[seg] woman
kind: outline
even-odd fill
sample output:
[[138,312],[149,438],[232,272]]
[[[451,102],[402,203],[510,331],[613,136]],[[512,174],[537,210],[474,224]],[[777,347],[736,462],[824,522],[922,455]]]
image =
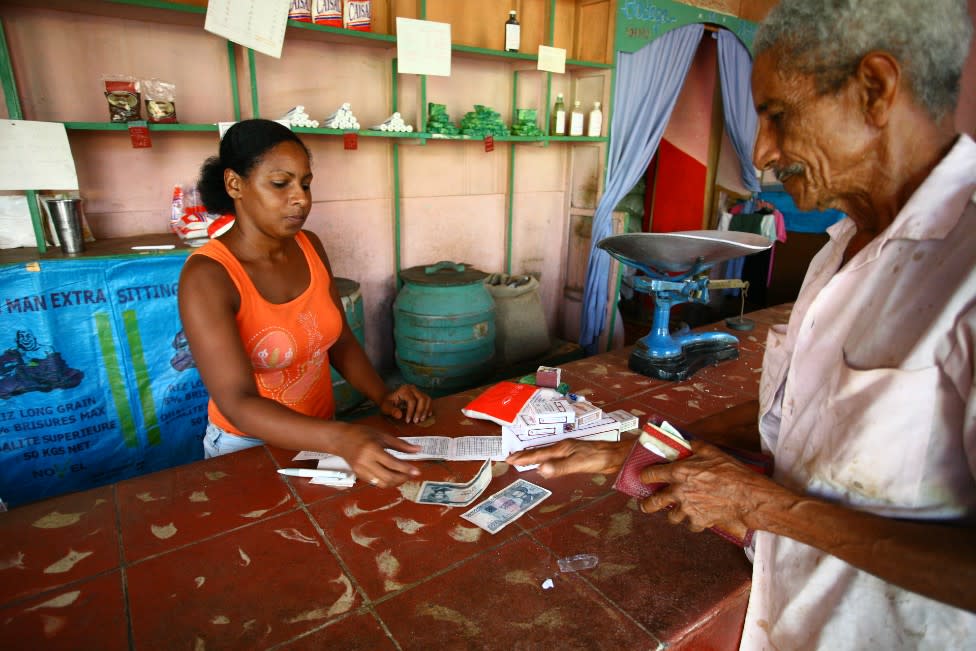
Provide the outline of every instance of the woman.
[[282,448],[329,452],[345,458],[357,476],[379,486],[394,486],[419,473],[416,468],[388,454],[386,447],[410,453],[419,450],[393,436],[362,426],[332,420],[335,410],[329,367],[330,363],[355,387],[380,406],[382,413],[416,423],[430,416],[430,398],[409,384],[389,392],[347,324],[325,250],[316,234],[301,229],[310,211],[312,175],[307,147],[288,128],[270,120],[247,120],[231,126],[220,143],[219,156],[209,158],[202,167],[199,189],[208,212],[235,215],[234,225],[226,233],[197,250],[186,262],[179,283],[179,312],[194,359],[210,395],[205,451],[207,458],[267,442]]

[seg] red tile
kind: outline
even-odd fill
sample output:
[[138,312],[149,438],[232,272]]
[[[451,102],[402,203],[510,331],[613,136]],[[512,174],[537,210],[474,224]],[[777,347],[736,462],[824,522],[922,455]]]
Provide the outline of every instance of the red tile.
[[[553,556],[524,536],[498,549],[489,551],[416,588],[403,592],[375,608],[403,649],[533,649],[588,650],[648,649],[659,648],[657,641],[577,577],[559,574]],[[545,591],[540,585],[548,578],[553,578],[554,588]]]
[[[372,599],[406,588],[458,562],[499,544],[521,532],[517,526],[511,525],[495,534],[489,534],[459,516],[470,507],[449,507],[421,504],[412,501],[421,480],[461,482],[471,480],[481,462],[425,462],[419,465],[423,474],[418,482],[406,484],[398,489],[371,489],[309,506],[309,512],[320,524],[353,575]],[[474,504],[500,489],[512,480],[509,475],[494,479]]]
[[371,613],[366,613],[352,615],[285,644],[275,647],[276,651],[320,651],[324,649],[335,648],[345,651],[380,651],[398,649]]
[[679,424],[686,424],[754,399],[754,397],[718,385],[698,377],[693,377],[688,380],[673,383],[636,396],[636,400],[646,405],[653,411],[669,417]]
[[210,649],[244,649],[267,648],[318,628],[360,607],[362,598],[304,511],[294,511],[136,563],[128,569],[127,578],[133,636],[138,648],[165,649],[205,648]]
[[755,321],[765,323],[771,325],[788,323],[793,307],[793,302],[771,307],[749,313],[745,316]]
[[50,651],[86,649],[97,649],[101,651],[128,650],[129,642],[121,575],[119,571],[112,572],[48,592],[43,595],[0,610],[0,646],[9,651],[17,649]]
[[417,424],[408,424],[401,422],[396,422],[396,427],[400,436],[448,436],[452,437],[467,436],[500,436],[500,426],[493,422],[481,419],[473,419],[464,415],[461,410],[488,387],[483,387],[478,389],[439,398],[433,400],[433,416]]
[[16,508],[0,515],[0,604],[57,587],[119,567],[120,563],[119,544],[115,526],[116,513],[112,487],[103,487],[81,492],[68,494]]
[[197,462],[117,483],[117,492],[125,557],[130,562],[223,532],[296,507],[296,502],[283,477],[277,473],[275,464],[264,445],[204,461]]
[[747,598],[751,567],[742,550],[710,532],[693,533],[683,526],[671,525],[663,514],[643,514],[635,502],[624,495],[612,495],[530,534],[553,551],[557,558],[589,553],[599,558],[597,567],[579,573],[622,609],[667,644],[677,643],[692,633],[701,621],[720,616],[730,609],[745,615],[741,607]]
[[574,372],[562,371],[562,381],[568,384],[571,392],[584,397],[594,404],[601,407],[606,404],[626,396],[616,390],[605,387],[607,379],[599,379],[593,376],[578,375]]
[[746,586],[726,596],[721,605],[705,619],[700,622],[697,628],[687,630],[682,639],[669,647],[677,651],[731,651],[739,648],[747,609],[750,586]]
[[[629,370],[628,364],[629,358],[615,355],[601,355],[572,362],[564,367],[565,371],[571,375],[585,378],[587,382],[595,383],[619,397],[624,397],[643,392],[657,386],[665,385],[667,381],[639,374]],[[575,387],[571,383],[571,391],[578,393]]]
[[704,379],[720,386],[754,398],[758,398],[759,382],[762,370],[762,354],[742,351],[738,359],[725,361],[713,366],[709,366],[699,370],[692,379]]

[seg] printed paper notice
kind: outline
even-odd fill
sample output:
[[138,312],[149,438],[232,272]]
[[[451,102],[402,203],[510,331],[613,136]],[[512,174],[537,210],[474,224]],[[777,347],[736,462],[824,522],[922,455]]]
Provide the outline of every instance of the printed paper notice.
[[566,50],[562,48],[558,48],[540,45],[538,53],[538,60],[537,69],[561,74],[565,73]]
[[79,188],[76,171],[65,128],[62,123],[16,120],[0,120],[0,190],[75,190]]
[[451,24],[397,17],[397,57],[398,72],[442,76],[451,76]]
[[209,0],[206,13],[205,30],[253,50],[280,59],[290,4],[290,0]]

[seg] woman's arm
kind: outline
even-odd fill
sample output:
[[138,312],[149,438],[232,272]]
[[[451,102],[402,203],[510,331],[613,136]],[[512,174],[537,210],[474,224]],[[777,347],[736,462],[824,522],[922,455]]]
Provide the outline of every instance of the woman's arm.
[[[378,406],[382,412],[396,418],[401,418],[407,422],[419,422],[429,417],[431,410],[431,401],[429,397],[411,385],[404,385],[391,393],[372,364],[348,323],[336,283],[332,281],[330,295],[342,318],[342,330],[338,339],[329,350],[330,362],[348,382]],[[329,273],[330,277],[334,277],[328,257],[318,236],[309,231],[305,232]]]
[[191,256],[184,265],[179,284],[179,310],[185,333],[198,369],[210,395],[222,413],[239,429],[270,444],[288,449],[329,452],[343,457],[359,476],[385,486],[396,485],[419,473],[414,467],[389,455],[384,448],[412,451],[417,449],[393,436],[360,426],[305,416],[260,395],[235,321],[240,299],[236,288],[220,264],[203,256]]

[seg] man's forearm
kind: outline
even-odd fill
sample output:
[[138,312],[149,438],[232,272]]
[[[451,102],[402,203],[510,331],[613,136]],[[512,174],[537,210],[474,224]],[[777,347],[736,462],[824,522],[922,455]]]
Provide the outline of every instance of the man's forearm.
[[790,494],[785,491],[782,498],[766,503],[746,518],[746,524],[752,529],[772,532],[818,548],[862,570],[903,588],[976,613],[976,527],[941,523],[900,520],[878,516],[812,498]]

